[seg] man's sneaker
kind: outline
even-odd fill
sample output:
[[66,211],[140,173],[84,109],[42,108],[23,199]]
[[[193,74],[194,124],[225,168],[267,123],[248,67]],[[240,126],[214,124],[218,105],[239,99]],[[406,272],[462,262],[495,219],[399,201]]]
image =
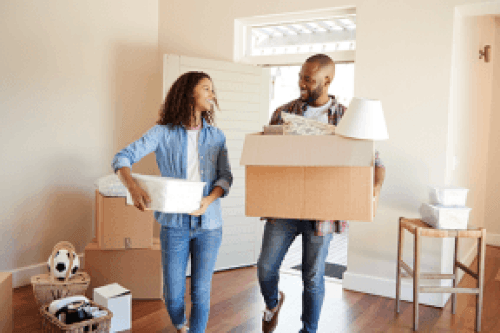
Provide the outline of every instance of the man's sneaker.
[[285,296],[283,292],[279,291],[278,304],[274,312],[272,312],[266,308],[265,312],[264,310],[264,315],[262,323],[262,329],[264,333],[269,333],[274,332],[278,322],[278,315],[281,308],[283,304]]

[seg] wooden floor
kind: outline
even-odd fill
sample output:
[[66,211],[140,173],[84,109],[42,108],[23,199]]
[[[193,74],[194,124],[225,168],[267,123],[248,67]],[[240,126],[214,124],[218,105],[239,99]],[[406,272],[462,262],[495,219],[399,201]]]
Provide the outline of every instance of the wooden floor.
[[[396,315],[394,309],[394,300],[350,291],[343,291],[339,283],[326,283],[326,295],[319,326],[319,332],[412,332],[412,303],[402,302],[400,315]],[[262,311],[265,307],[259,291],[255,266],[215,274],[213,280],[211,312],[207,332],[260,332]],[[474,332],[475,295],[458,294],[457,315],[451,315],[451,302],[442,309],[425,306],[420,306],[420,332]],[[500,332],[500,248],[488,246],[486,258],[484,309],[482,322],[483,332]],[[291,275],[281,274],[280,287],[286,294],[286,300],[280,314],[279,324],[276,333],[294,333],[300,331],[301,297],[302,290],[300,277]],[[162,301],[133,301],[133,332],[175,332]],[[41,323],[30,286],[14,289],[14,324],[15,332],[39,332]],[[473,279],[466,276],[459,285],[464,287],[473,286]],[[189,314],[189,296],[187,296],[188,310]]]

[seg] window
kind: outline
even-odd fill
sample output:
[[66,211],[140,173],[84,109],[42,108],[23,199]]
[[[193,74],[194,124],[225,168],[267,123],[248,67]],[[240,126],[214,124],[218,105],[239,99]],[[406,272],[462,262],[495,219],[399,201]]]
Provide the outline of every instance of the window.
[[308,56],[318,53],[325,53],[331,56],[335,62],[354,62],[356,42],[356,16],[354,8],[345,8],[343,9],[332,9],[256,17],[245,18],[235,20],[235,61],[240,62],[261,65],[298,64],[303,62]]

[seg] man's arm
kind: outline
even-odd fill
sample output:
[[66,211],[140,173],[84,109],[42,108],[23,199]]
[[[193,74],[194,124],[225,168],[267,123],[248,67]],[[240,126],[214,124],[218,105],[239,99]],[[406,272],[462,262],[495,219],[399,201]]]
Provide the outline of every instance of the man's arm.
[[379,153],[378,151],[375,151],[374,172],[374,197],[378,197],[380,193],[381,188],[385,178],[385,172],[386,174],[385,166],[383,162],[380,158]]
[[269,125],[281,125],[283,124],[283,120],[281,117],[282,110],[283,111],[290,113],[297,113],[300,106],[301,105],[299,100],[294,100],[277,108],[273,113],[270,120]]
[[273,113],[270,120],[269,125],[281,125],[283,122],[281,116],[281,114],[282,108],[277,108]]
[[385,171],[386,173],[385,167],[375,167],[374,170],[374,196],[378,196],[380,193],[381,188],[385,178]]

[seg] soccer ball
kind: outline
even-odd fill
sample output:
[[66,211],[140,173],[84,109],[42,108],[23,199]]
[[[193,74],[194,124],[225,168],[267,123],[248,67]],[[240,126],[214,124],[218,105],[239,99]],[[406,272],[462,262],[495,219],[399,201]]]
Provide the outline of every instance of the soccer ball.
[[[54,259],[54,265],[55,269],[54,272],[54,276],[59,280],[65,280],[67,270],[70,264],[70,253],[66,250],[63,249],[56,252]],[[71,278],[78,271],[80,263],[79,262],[79,256],[74,252],[72,253],[73,259],[73,264],[69,276]],[[47,262],[47,266],[50,272],[51,269],[50,262],[52,255],[50,255]]]

